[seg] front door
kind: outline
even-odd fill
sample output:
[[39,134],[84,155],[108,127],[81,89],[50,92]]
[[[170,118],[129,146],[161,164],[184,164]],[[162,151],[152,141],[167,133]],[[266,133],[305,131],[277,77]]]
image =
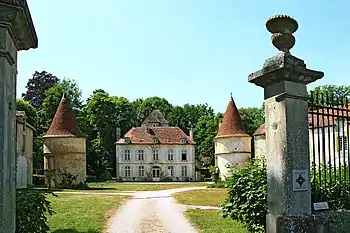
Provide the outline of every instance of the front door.
[[152,170],[152,175],[153,181],[160,181],[160,168],[158,167],[153,167]]

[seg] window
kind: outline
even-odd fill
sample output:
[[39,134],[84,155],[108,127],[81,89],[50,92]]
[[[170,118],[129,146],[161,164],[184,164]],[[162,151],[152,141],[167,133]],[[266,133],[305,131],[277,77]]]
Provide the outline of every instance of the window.
[[129,149],[125,149],[124,152],[124,160],[125,160],[129,161],[130,159],[130,150]]
[[130,169],[131,171],[130,166],[125,166],[124,171],[124,176],[126,177],[130,177],[131,176],[130,173]]
[[158,126],[157,123],[154,123],[150,126],[153,127],[157,127]]
[[127,144],[131,143],[130,142],[130,138],[126,137],[124,139],[124,143]]
[[187,151],[186,150],[182,150],[181,153],[181,159],[182,161],[186,161],[187,159]]
[[144,160],[144,150],[138,150],[138,160]]
[[186,166],[182,166],[181,169],[181,173],[182,177],[186,177],[187,175],[187,167]]
[[339,151],[342,151],[343,149],[346,150],[348,149],[348,141],[347,136],[342,136],[340,137],[339,138]]
[[168,152],[168,160],[172,161],[173,159],[174,161],[174,154],[172,149],[169,149]]
[[173,177],[174,175],[174,167],[172,166],[168,166],[168,176]]
[[138,171],[139,178],[140,177],[144,177],[145,172],[144,171],[144,166],[139,166]]
[[159,151],[157,150],[153,150],[153,160],[159,160]]
[[181,141],[182,144],[186,144],[187,142],[186,138],[182,138]]
[[153,140],[154,145],[155,144],[158,144],[159,142],[158,138],[155,137]]

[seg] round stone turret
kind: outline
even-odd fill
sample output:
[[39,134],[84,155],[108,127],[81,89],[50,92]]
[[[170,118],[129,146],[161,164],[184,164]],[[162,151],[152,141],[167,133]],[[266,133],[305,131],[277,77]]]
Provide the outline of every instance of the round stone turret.
[[50,183],[51,187],[74,187],[86,181],[86,139],[80,130],[73,110],[67,97],[63,96],[60,102],[55,115],[47,132],[44,137],[44,168],[49,174],[51,182]]
[[215,144],[215,165],[219,168],[220,178],[224,180],[229,174],[230,170],[229,165],[233,165],[239,167],[243,167],[250,160],[251,152],[251,136],[246,133],[241,119],[238,110],[231,95],[231,99],[228,104],[222,122],[219,127],[218,132],[214,140]]

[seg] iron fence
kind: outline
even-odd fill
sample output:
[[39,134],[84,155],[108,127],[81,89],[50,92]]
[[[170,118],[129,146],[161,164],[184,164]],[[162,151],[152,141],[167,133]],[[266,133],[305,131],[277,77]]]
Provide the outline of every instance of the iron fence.
[[330,206],[336,201],[336,197],[340,197],[342,191],[341,187],[350,184],[350,168],[349,163],[350,159],[349,136],[349,123],[350,114],[349,103],[347,98],[315,92],[310,94],[308,115],[309,119],[309,131],[311,163],[311,172],[312,196],[313,202],[318,202],[325,201],[329,202]]

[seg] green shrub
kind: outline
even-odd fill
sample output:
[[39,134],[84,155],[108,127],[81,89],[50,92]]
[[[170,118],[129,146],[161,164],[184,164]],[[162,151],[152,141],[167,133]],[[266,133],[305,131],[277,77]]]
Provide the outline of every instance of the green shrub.
[[[260,160],[256,160],[248,164],[248,166],[240,169],[233,169],[230,177],[227,178],[226,182],[226,186],[228,189],[228,194],[222,206],[222,216],[231,218],[245,224],[250,232],[259,233],[265,232],[267,208],[267,171],[266,166],[260,165],[265,163]],[[311,170],[310,177],[316,177],[311,180],[312,191],[312,202],[328,201],[330,209],[335,210],[350,210],[350,186],[349,171],[343,164],[341,169],[337,168],[321,168],[316,171],[315,176]]]
[[313,176],[314,173],[311,169],[311,173],[312,181],[311,179],[312,189],[312,202],[318,202],[327,201],[330,209],[335,210],[350,210],[350,180],[349,171],[346,166],[342,165],[338,168],[331,168],[328,166],[323,166],[322,164]]
[[246,167],[238,169],[233,168],[231,176],[227,178],[226,183],[228,194],[223,204],[221,205],[222,209],[222,216],[231,218],[245,224],[248,230],[255,233],[265,232],[267,208],[267,171],[265,166],[261,166],[261,161],[253,161]]
[[30,189],[24,189],[22,190],[17,190],[16,199],[16,233],[45,233],[49,231],[49,228],[46,221],[47,221],[46,215],[49,214],[51,215],[55,212],[51,209],[50,202],[45,198],[49,193],[43,191]]

